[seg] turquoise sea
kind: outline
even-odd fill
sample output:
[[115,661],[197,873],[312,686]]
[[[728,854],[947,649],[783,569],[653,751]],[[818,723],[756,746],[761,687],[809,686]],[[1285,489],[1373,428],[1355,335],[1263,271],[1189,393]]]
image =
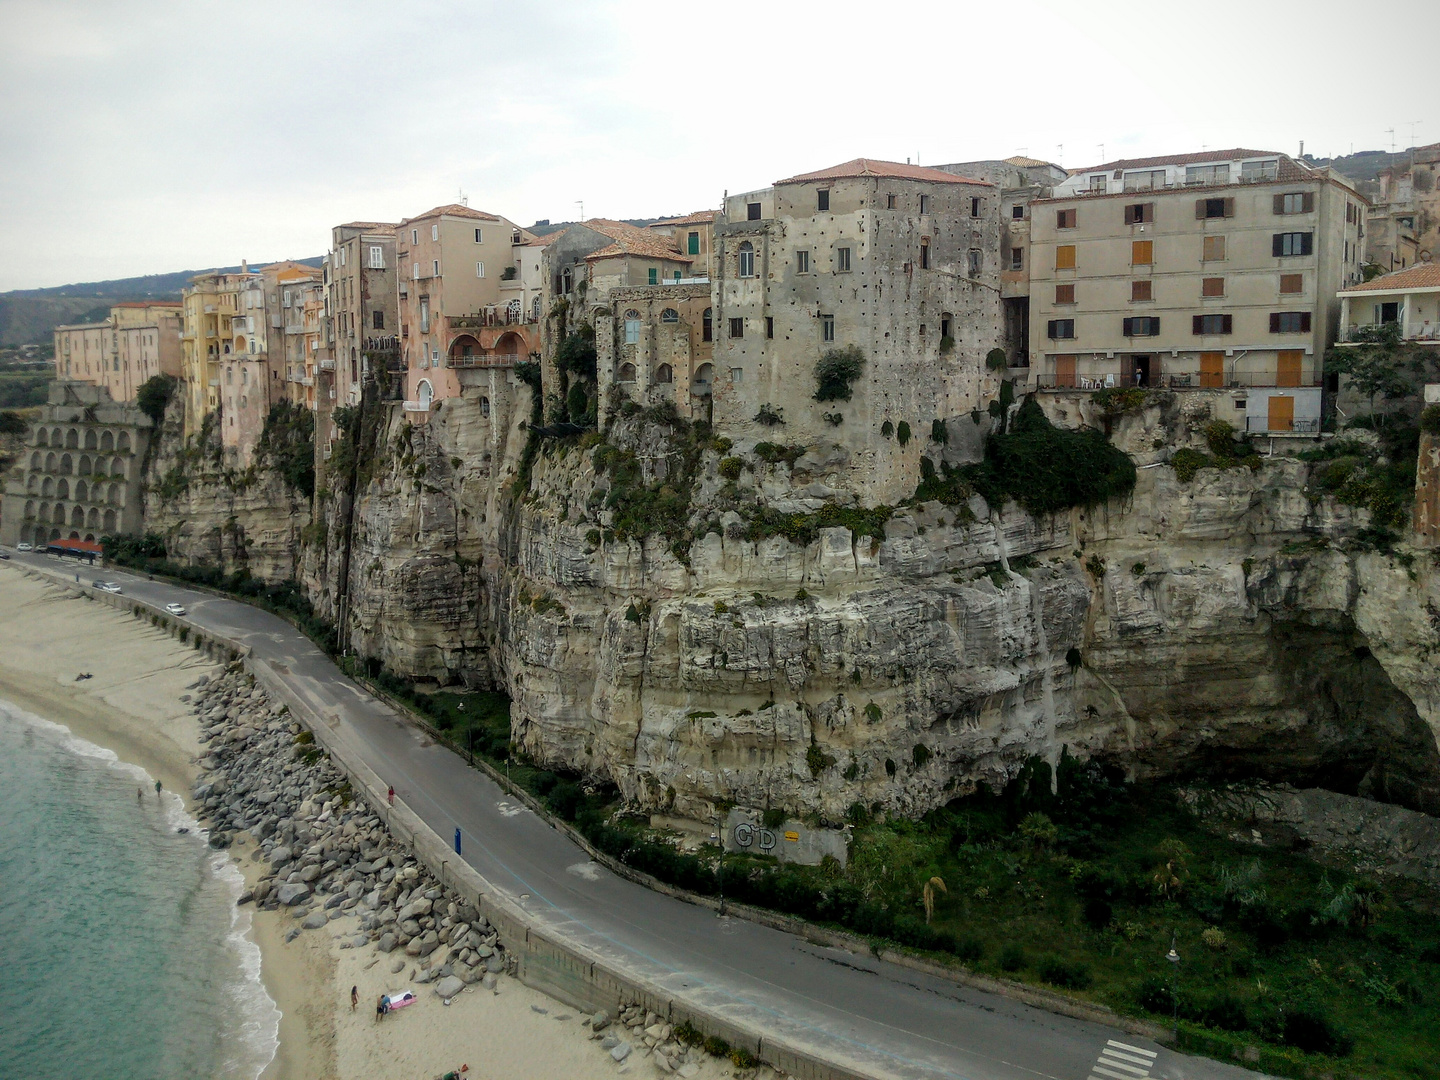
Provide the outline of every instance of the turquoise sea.
[[211,851],[178,797],[167,792],[157,799],[153,781],[140,769],[56,725],[0,700],[0,948],[6,1005],[0,1028],[0,1077],[10,1080],[81,1076],[107,1080],[255,1079],[270,1061],[277,1045],[279,1013],[260,981],[260,952],[245,936],[250,917],[235,906],[242,879],[223,853]]

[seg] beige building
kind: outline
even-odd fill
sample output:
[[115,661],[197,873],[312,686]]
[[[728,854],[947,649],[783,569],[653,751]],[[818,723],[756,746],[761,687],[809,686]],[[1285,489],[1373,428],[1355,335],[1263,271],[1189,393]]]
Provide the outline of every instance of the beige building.
[[1440,346],[1440,263],[1429,262],[1379,277],[1340,292],[1341,326],[1340,343],[1345,344],[1359,340],[1361,331],[1390,324],[1398,326],[1402,341]]
[[[711,397],[715,424],[740,438],[834,448],[847,462],[856,490],[875,502],[893,502],[913,492],[934,421],[969,421],[998,387],[984,357],[1000,340],[999,227],[994,184],[935,169],[860,158],[838,166],[781,180],[771,190],[729,197],[715,230],[714,368],[701,365],[691,381],[694,398]],[[857,348],[863,365],[847,400],[816,401],[818,364],[827,352]]]
[[1378,176],[1379,193],[1368,213],[1367,253],[1369,262],[1388,273],[1424,262],[1440,260],[1440,143],[1410,149],[1408,162],[1381,171]]
[[54,353],[57,380],[84,382],[106,387],[113,401],[132,402],[139,387],[152,377],[163,374],[180,377],[182,364],[181,335],[181,303],[170,301],[123,302],[112,307],[108,318],[100,323],[57,327],[54,332]]
[[364,384],[372,375],[371,364],[397,361],[398,314],[396,280],[396,224],[355,220],[332,229],[332,245],[324,267],[327,319],[325,337],[320,348],[322,358],[332,361],[332,367],[322,367],[322,381],[329,381],[326,391],[334,389],[334,405],[358,405]]
[[1282,154],[1239,149],[1114,162],[1075,172],[1047,198],[1030,203],[1031,381],[1041,389],[1143,386],[1237,389],[1234,420],[1252,431],[1317,431],[1320,423],[1324,351],[1336,336],[1340,318],[1339,292],[1361,280],[1366,202],[1347,180],[1330,170],[1317,169]]
[[669,245],[691,260],[688,274],[694,278],[713,276],[714,226],[717,215],[715,210],[704,210],[677,218],[660,220],[649,225],[649,230],[667,238]]
[[598,386],[601,401],[609,400],[612,384],[632,400],[647,404],[674,403],[683,415],[704,417],[708,395],[696,396],[697,388],[707,389],[711,376],[696,374],[713,370],[713,327],[711,289],[709,281],[672,281],[664,285],[612,288],[605,309],[597,311],[595,324]]
[[401,359],[407,370],[405,410],[422,423],[435,403],[460,394],[464,384],[460,371],[509,370],[539,348],[539,258],[530,250],[535,237],[506,219],[454,203],[436,208],[397,225],[396,253]]
[[322,309],[325,293],[322,268],[285,261],[261,268],[269,333],[266,352],[267,392],[266,408],[285,398],[313,411],[316,406],[316,388],[320,359],[320,338],[318,317],[312,327],[305,324],[305,310],[308,302],[318,311]]

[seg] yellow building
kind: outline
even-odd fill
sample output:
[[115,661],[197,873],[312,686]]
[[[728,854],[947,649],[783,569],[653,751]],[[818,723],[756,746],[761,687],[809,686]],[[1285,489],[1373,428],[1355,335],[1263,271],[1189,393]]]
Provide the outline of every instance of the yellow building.
[[112,307],[107,319],[100,323],[59,326],[53,331],[56,379],[84,382],[107,387],[113,401],[123,403],[132,401],[141,385],[154,376],[166,374],[178,377],[181,373],[181,304],[173,301],[123,302]]

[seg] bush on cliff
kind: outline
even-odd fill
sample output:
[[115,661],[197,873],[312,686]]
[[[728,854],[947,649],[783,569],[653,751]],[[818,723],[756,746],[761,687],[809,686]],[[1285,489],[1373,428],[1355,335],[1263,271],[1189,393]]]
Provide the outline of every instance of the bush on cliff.
[[255,455],[257,462],[266,463],[293,489],[309,498],[314,496],[315,480],[315,432],[314,413],[301,405],[282,400],[271,408],[256,446]]
[[165,411],[179,381],[174,376],[161,374],[153,376],[139,387],[136,394],[136,404],[157,426],[162,422]]

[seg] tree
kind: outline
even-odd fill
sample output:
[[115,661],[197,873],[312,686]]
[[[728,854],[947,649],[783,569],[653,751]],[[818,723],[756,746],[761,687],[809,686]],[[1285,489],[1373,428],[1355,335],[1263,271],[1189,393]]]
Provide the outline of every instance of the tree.
[[137,390],[136,399],[137,406],[158,426],[162,422],[165,411],[176,387],[178,381],[175,377],[163,374],[154,376],[141,385]]
[[1365,327],[1357,329],[1355,344],[1333,347],[1325,358],[1326,373],[1344,375],[1353,387],[1368,398],[1370,415],[1375,417],[1375,401],[1377,397],[1392,399],[1402,397],[1411,391],[1411,385],[1401,370],[1407,351],[1401,338],[1401,328],[1397,322]]
[[927,925],[931,923],[934,909],[936,889],[942,893],[948,893],[944,881],[938,876],[933,876],[923,885],[922,897]]

